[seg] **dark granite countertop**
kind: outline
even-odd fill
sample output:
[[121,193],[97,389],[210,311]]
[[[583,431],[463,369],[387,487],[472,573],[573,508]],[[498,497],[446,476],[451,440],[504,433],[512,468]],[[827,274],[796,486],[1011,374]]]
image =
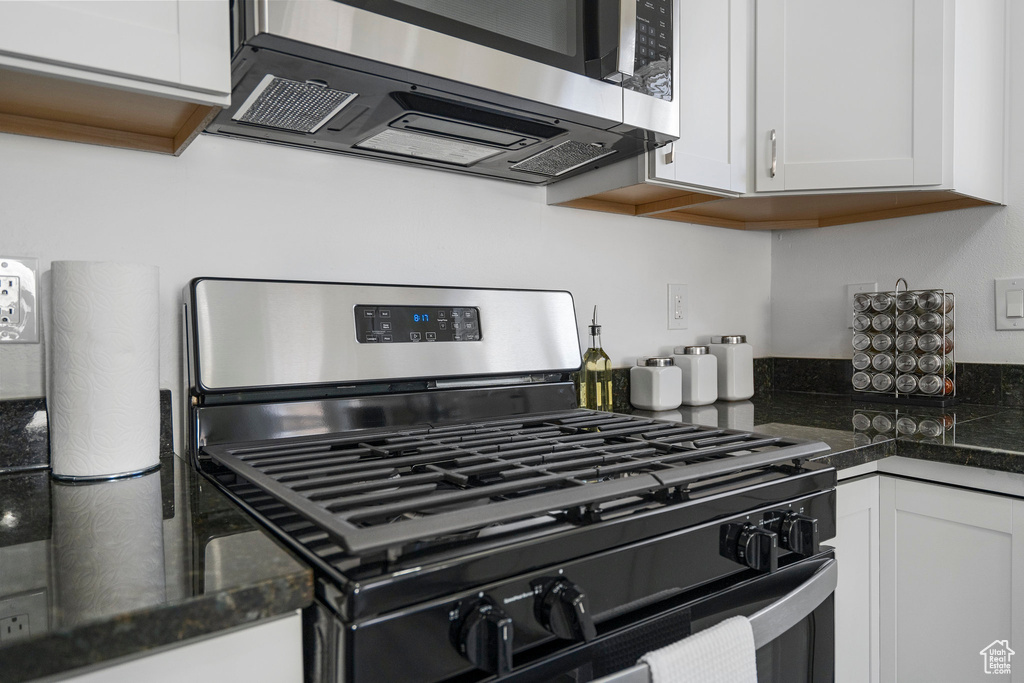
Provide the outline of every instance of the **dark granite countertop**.
[[0,683],[16,683],[93,666],[288,613],[312,603],[312,573],[179,457],[167,453],[158,472],[130,479],[85,485],[68,485],[51,480],[48,470],[0,475],[0,606],[20,616],[14,627],[28,630],[29,636],[0,638]]
[[755,396],[751,401],[719,402],[711,406],[678,409],[660,414],[640,411],[633,413],[729,428],[755,430],[762,433],[824,441],[833,451],[819,460],[843,469],[875,461],[892,455],[999,471],[1024,474],[1024,410],[1010,407],[964,404],[946,408],[907,406],[856,401],[848,395],[789,392],[777,392],[767,396]]

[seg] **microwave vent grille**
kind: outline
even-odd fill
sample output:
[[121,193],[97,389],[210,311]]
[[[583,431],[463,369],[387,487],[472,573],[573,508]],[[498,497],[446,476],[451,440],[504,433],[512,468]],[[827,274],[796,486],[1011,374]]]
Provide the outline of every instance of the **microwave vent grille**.
[[567,140],[511,166],[510,168],[517,171],[540,174],[554,177],[575,169],[586,164],[614,153],[614,149],[609,150],[602,146],[584,143],[572,140]]
[[296,81],[267,74],[231,119],[246,123],[301,133],[313,133],[326,123],[355,98],[356,94],[330,88],[325,83],[316,81]]

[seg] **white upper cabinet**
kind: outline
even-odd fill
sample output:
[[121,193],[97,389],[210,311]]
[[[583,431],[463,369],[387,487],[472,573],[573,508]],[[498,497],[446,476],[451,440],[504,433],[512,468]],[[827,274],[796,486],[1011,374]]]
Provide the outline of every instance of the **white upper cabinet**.
[[822,227],[1003,203],[1005,194],[1005,161],[1008,97],[1006,93],[1008,0],[678,0],[680,140],[651,152],[637,164],[630,159],[547,187],[549,204],[737,229],[766,230]]
[[10,64],[15,59],[26,59],[25,68],[62,75],[62,68],[79,71],[78,77],[153,92],[172,92],[158,88],[163,85],[180,91],[191,91],[195,100],[213,104],[227,104],[230,96],[229,12],[227,3],[220,0],[76,0],[72,1],[16,0],[0,3],[0,55]]
[[74,1],[18,0],[0,2],[0,131],[172,153],[178,153],[202,127],[210,114],[230,103],[230,51],[229,6],[227,0],[78,0]]
[[740,194],[746,190],[746,158],[745,139],[749,87],[748,46],[752,28],[752,0],[680,0],[678,13],[680,140],[650,154],[651,179]]
[[[990,201],[1002,201],[1002,132],[1004,127],[1005,1],[995,0],[758,0],[756,8],[756,79],[753,174],[755,191],[851,190],[869,188],[949,189]],[[983,179],[971,177],[984,168]]]

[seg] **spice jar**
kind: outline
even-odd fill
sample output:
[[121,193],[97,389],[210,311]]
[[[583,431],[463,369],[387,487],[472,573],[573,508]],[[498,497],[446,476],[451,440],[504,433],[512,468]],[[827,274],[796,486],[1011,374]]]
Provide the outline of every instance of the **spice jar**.
[[878,293],[872,296],[871,303],[872,309],[877,312],[884,312],[893,307],[894,303],[893,297],[890,294],[882,292],[884,293]]
[[905,292],[907,291],[897,294],[896,299],[896,308],[900,311],[912,311],[918,306],[917,295],[913,292]]
[[675,366],[671,357],[652,357],[654,358],[638,359],[638,365],[630,368],[630,402],[633,406],[642,410],[659,411],[677,409],[681,402],[682,381],[680,368]]
[[694,406],[707,405],[715,402],[718,397],[718,362],[717,357],[711,354],[707,346],[681,346],[674,349],[673,361],[679,368],[681,372],[681,405]]
[[872,387],[877,391],[884,392],[891,390],[894,384],[894,380],[893,376],[889,374],[879,373],[872,378],[871,383]]
[[870,355],[864,352],[857,352],[853,354],[852,360],[852,364],[855,370],[865,370],[872,366],[872,359]]
[[894,340],[892,336],[886,333],[882,333],[873,336],[871,340],[871,347],[879,352],[888,351],[894,345]]
[[872,360],[872,366],[874,370],[881,372],[886,372],[890,370],[894,363],[894,358],[892,354],[888,353],[881,353],[874,356]]
[[897,336],[895,343],[896,349],[901,352],[910,352],[917,348],[918,344],[918,339],[915,335],[908,333],[904,333]]

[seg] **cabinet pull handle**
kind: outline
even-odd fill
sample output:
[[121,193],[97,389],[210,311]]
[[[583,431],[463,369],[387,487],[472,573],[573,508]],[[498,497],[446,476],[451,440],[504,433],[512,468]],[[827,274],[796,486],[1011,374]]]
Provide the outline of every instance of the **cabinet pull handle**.
[[775,179],[777,166],[777,141],[776,130],[772,129],[770,134],[771,148],[771,156],[770,177]]

